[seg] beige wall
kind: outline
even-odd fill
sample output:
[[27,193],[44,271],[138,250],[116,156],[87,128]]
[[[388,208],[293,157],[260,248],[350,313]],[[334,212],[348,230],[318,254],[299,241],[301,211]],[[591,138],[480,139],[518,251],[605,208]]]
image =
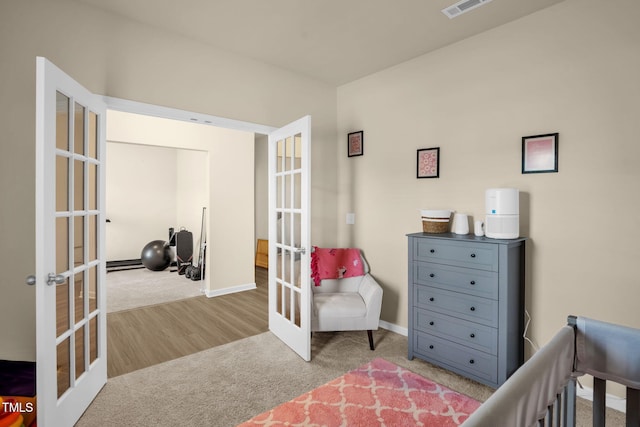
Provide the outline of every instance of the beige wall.
[[[486,188],[507,186],[521,189],[521,234],[527,237],[526,306],[532,318],[529,332],[534,342],[543,345],[565,322],[568,314],[583,315],[639,328],[640,285],[634,265],[640,257],[640,195],[639,186],[640,130],[640,3],[634,0],[609,2],[568,0],[553,7],[427,55],[338,88],[339,185],[340,244],[363,247],[374,275],[384,286],[383,320],[407,327],[407,233],[421,231],[418,208],[449,208],[481,219],[484,209],[484,192]],[[521,175],[521,136],[559,132],[559,173]],[[416,149],[430,147],[441,148],[440,179],[416,179]],[[364,156],[348,158],[342,153],[348,131],[364,130]],[[356,225],[343,225],[346,212],[356,212]]]
[[[131,143],[111,142],[107,133],[106,194],[107,217],[112,221],[106,225],[106,261],[139,259],[143,247],[152,240],[160,239],[168,240],[168,228],[173,227],[178,232],[182,226],[194,233],[194,254],[197,254],[198,242],[201,227],[202,207],[208,206],[209,194],[208,174],[209,158],[206,150],[181,149],[182,139],[174,141],[173,145],[178,148],[159,147],[154,145],[155,135],[159,129],[155,126],[149,128],[151,145],[145,145],[146,141]],[[114,122],[108,119],[110,127]]]
[[[177,155],[177,187],[176,198],[177,208],[176,231],[183,227],[193,232],[194,256],[194,262],[197,261],[197,256],[199,252],[200,234],[202,223],[202,208],[207,206],[207,211],[211,212],[211,202],[208,197],[211,191],[208,177],[211,162],[216,164],[216,159],[210,159],[206,150],[195,150],[179,149]],[[247,185],[244,190],[253,195],[253,187]],[[182,146],[180,141],[177,146]]]
[[177,186],[177,150],[173,148],[158,147],[127,143],[108,142],[106,149],[107,162],[105,171],[106,179],[106,217],[111,221],[105,225],[105,249],[107,261],[139,259],[143,247],[150,241],[159,239],[166,240],[168,227],[177,225],[177,206],[176,200]]
[[35,155],[35,57],[43,55],[94,93],[273,126],[281,126],[307,114],[312,115],[313,155],[312,178],[312,239],[319,244],[333,244],[336,238],[337,226],[335,218],[336,197],[335,148],[336,118],[336,91],[334,87],[270,66],[233,55],[225,51],[130,21],[71,0],[1,0],[0,6],[0,127],[3,131],[0,146],[0,230],[4,242],[0,245],[0,269],[3,273],[0,289],[0,324],[13,326],[0,328],[0,358],[30,360],[35,359],[35,291],[24,284],[25,277],[35,271],[34,199]]
[[263,239],[268,240],[268,174],[268,138],[264,135],[256,135],[255,150],[255,233],[256,239]]

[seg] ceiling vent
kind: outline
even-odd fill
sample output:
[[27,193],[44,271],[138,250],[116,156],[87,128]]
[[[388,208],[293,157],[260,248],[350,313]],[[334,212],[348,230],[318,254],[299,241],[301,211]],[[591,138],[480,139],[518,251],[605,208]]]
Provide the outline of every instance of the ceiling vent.
[[452,19],[463,14],[492,1],[493,0],[462,0],[442,10],[445,15],[451,19]]

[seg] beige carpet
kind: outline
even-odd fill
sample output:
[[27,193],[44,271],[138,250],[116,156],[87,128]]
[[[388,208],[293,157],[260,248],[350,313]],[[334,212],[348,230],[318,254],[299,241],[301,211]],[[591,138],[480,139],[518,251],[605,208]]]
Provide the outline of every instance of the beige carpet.
[[201,295],[201,281],[192,281],[168,269],[157,272],[145,268],[110,272],[106,275],[107,309],[108,313],[178,300]]
[[[214,348],[117,377],[110,380],[77,424],[81,427],[113,425],[187,426],[234,426],[256,415],[321,385],[375,358],[380,357],[457,391],[483,401],[492,393],[491,389],[419,360],[408,361],[406,356],[407,337],[381,329],[373,334],[378,348],[369,351],[366,332],[315,333],[312,340],[312,362],[305,362],[269,332]],[[588,404],[579,398],[578,410],[581,421],[589,410]],[[618,426],[618,419],[607,418],[607,426]],[[591,425],[580,421],[579,426]]]
[[381,357],[421,374],[463,393],[473,390],[484,400],[491,390],[419,361],[408,361],[406,357],[406,337],[383,330],[373,333],[378,347],[373,352],[369,349],[366,332],[328,333],[315,333],[312,340],[313,361],[306,363],[269,332],[262,334],[111,379],[79,422],[77,426],[133,425],[174,426],[178,425],[201,426],[234,426],[256,415],[325,383],[377,357]]

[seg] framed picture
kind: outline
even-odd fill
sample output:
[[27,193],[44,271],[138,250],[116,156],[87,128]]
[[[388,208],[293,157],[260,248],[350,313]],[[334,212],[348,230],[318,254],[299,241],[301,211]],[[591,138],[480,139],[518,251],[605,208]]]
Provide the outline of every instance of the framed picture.
[[439,160],[440,158],[439,153],[440,147],[434,147],[436,148],[418,149],[417,152],[417,178],[439,178]]
[[522,138],[522,173],[537,173],[558,172],[558,145],[559,133],[552,133],[550,134],[527,136]]
[[353,132],[348,134],[348,157],[359,156],[363,156],[363,131]]

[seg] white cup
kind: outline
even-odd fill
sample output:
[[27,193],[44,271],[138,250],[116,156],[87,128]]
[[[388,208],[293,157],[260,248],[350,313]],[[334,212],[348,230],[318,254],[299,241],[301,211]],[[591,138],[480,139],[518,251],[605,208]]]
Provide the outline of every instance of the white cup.
[[468,215],[456,213],[454,216],[454,233],[464,235],[469,233],[469,226]]
[[479,237],[484,236],[483,222],[480,220],[476,220],[474,224],[474,234]]

